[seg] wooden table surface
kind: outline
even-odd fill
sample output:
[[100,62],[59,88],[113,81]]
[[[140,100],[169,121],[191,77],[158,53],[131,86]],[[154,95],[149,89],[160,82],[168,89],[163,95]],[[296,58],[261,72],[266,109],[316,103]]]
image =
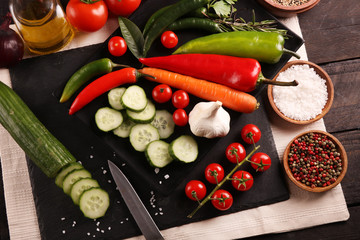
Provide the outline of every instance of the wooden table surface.
[[[360,239],[360,173],[360,132],[360,96],[359,92],[360,84],[360,0],[321,0],[319,4],[309,11],[298,15],[309,60],[323,67],[331,77],[335,90],[334,102],[330,111],[324,118],[326,129],[341,141],[347,152],[349,160],[348,171],[341,185],[343,189],[346,201],[350,214],[350,219],[345,222],[334,223],[292,232],[251,237],[250,239],[302,239]],[[9,239],[3,191],[1,171],[0,173],[0,240]],[[0,17],[8,11],[4,0],[1,0],[0,10]]]

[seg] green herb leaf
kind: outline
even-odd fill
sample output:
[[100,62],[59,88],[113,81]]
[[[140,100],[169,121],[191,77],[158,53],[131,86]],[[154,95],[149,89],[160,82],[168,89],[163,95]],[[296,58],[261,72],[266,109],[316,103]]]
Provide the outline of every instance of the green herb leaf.
[[141,31],[135,23],[128,19],[123,17],[119,17],[118,19],[121,32],[125,40],[130,51],[132,52],[135,57],[139,59],[139,58],[143,57],[144,38]]
[[236,0],[223,0],[226,2],[231,5],[236,3],[238,1]]
[[225,17],[230,15],[231,11],[231,4],[230,4],[225,1],[216,1],[212,6],[212,7],[217,15],[220,17]]

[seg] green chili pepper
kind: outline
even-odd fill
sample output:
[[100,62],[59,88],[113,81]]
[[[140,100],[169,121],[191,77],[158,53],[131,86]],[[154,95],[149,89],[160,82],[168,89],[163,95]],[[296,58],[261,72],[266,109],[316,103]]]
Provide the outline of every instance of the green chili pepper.
[[182,16],[194,10],[207,4],[210,0],[181,0],[176,3],[172,5],[163,13],[156,19],[149,29],[146,38],[145,36],[145,41],[143,50],[143,54],[145,57],[147,53],[155,39],[165,30],[167,26]]
[[146,23],[144,28],[143,31],[143,36],[146,37],[149,31],[150,27],[152,27],[153,23],[166,11],[173,5],[169,5],[160,9],[153,14],[151,16]]
[[61,97],[60,102],[62,103],[68,100],[83,84],[92,78],[99,75],[105,74],[111,72],[114,67],[123,66],[114,63],[108,58],[104,58],[90,62],[82,67],[72,75],[66,84]]
[[227,32],[219,33],[197,38],[190,41],[179,47],[173,54],[195,53],[214,54],[225,55],[257,59],[258,61],[271,64],[277,63],[285,52],[299,58],[301,57],[294,52],[284,48],[285,39],[281,34],[272,32],[242,31],[235,31],[233,32]]
[[192,17],[203,18],[207,16],[208,16],[209,12],[208,14],[208,9],[205,7],[202,7],[198,8],[192,11],[187,14],[186,13],[186,17]]
[[220,27],[219,24],[211,20],[211,19],[204,18],[188,17],[190,18],[185,18],[177,20],[168,26],[168,29],[173,31],[187,29],[200,29],[205,30],[211,33],[218,33],[223,32]]

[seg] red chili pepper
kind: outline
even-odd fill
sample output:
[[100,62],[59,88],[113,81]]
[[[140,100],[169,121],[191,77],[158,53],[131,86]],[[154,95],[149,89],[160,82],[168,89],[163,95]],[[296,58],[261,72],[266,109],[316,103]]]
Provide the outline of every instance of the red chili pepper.
[[175,55],[147,58],[140,58],[139,61],[143,64],[150,67],[163,69],[198,78],[219,83],[240,91],[248,92],[252,91],[261,83],[273,84],[287,86],[295,86],[299,83],[295,81],[291,82],[286,82],[272,81],[264,77],[262,73],[260,64],[257,60],[250,58],[243,58],[223,55],[211,54],[178,54],[180,55]]
[[69,113],[71,115],[83,108],[86,105],[99,96],[108,91],[123,84],[129,83],[133,83],[137,82],[137,80],[142,74],[138,72],[135,68],[125,68],[107,74],[97,79],[84,88],[78,95],[75,99],[70,108]]

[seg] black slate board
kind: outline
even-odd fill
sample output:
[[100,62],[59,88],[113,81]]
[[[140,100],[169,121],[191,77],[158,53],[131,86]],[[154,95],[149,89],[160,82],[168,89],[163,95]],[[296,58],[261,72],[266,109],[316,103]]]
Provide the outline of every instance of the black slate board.
[[[132,150],[128,142],[100,132],[94,125],[92,117],[95,110],[100,106],[106,105],[106,97],[101,97],[73,116],[68,115],[68,104],[58,104],[59,93],[69,77],[80,67],[86,63],[100,57],[109,57],[104,43],[91,46],[24,60],[10,71],[13,88],[23,99],[46,126],[84,165],[110,194],[111,205],[106,217],[95,221],[84,218],[79,210],[63,192],[35,166],[28,160],[30,173],[42,239],[89,239],[94,237],[102,239],[116,239],[139,235],[140,232],[127,209],[120,195],[116,190],[106,164],[107,159],[114,161],[125,173],[145,204],[160,229],[164,229],[264,205],[286,200],[289,196],[284,180],[267,116],[264,106],[266,102],[266,94],[263,87],[253,93],[258,99],[262,107],[251,114],[241,114],[230,111],[232,119],[231,133],[226,138],[209,140],[197,138],[200,148],[200,155],[195,163],[188,165],[172,164],[156,173],[153,168],[148,166],[143,155]],[[229,211],[221,212],[215,211],[209,202],[191,219],[185,218],[197,205],[193,202],[187,199],[183,193],[185,184],[191,179],[199,179],[204,181],[203,172],[205,166],[212,162],[222,163],[227,173],[232,167],[225,158],[224,153],[226,146],[234,141],[241,141],[239,134],[240,130],[246,123],[255,123],[261,128],[263,136],[259,143],[261,147],[260,151],[266,152],[272,159],[273,164],[270,170],[262,174],[256,173],[246,164],[241,168],[252,172],[256,181],[250,192],[238,193],[226,183],[224,187],[234,195],[234,205]],[[170,4],[170,1],[144,1],[142,7],[130,18],[141,28],[153,11],[164,5]],[[248,13],[255,8],[257,20],[273,18],[252,1],[240,1],[238,11]],[[284,56],[279,63],[273,66],[262,65],[264,75],[270,78],[288,61],[289,56]],[[302,40],[290,31],[291,37],[286,44],[288,49],[296,50],[302,45]],[[137,62],[128,52],[127,56],[112,60],[136,66]],[[155,44],[149,55],[163,55],[168,54],[159,44]],[[149,92],[155,84],[142,80],[139,84]],[[183,33],[184,39],[188,39],[200,33],[188,31]],[[178,128],[176,134],[189,133],[189,128]],[[191,96],[192,107],[199,100]],[[159,106],[171,110],[171,106]],[[247,151],[251,152],[251,146],[247,146]],[[207,184],[208,189],[213,188]]]

